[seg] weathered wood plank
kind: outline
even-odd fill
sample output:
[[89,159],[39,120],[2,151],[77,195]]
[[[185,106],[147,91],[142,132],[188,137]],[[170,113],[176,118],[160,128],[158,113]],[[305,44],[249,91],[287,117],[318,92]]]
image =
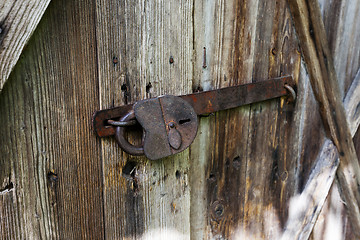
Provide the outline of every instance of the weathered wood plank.
[[43,15],[50,1],[51,0],[43,0],[39,1],[35,0],[24,0],[20,1],[12,0],[2,0],[0,3],[0,92],[19,58],[19,57],[30,37],[34,31]]
[[[255,37],[255,26],[256,18],[250,18],[251,15],[257,16],[257,1],[250,1],[245,4],[253,11],[247,12],[245,6],[241,9],[241,4],[235,5],[235,1],[195,1],[194,18],[194,44],[196,56],[194,66],[194,88],[200,90],[209,90],[244,82],[251,81],[251,67],[253,63],[254,46],[253,44]],[[191,147],[191,153],[192,165],[190,177],[191,181],[191,235],[192,239],[211,239],[212,235],[216,235],[216,232],[212,233],[212,229],[209,229],[210,217],[215,212],[216,202],[213,207],[209,201],[216,201],[216,199],[208,199],[208,184],[215,185],[220,177],[218,172],[213,173],[207,168],[213,164],[215,143],[221,128],[224,135],[224,129],[230,127],[218,125],[216,132],[214,131],[217,120],[224,123],[226,118],[232,118],[232,127],[236,120],[247,125],[249,112],[248,107],[244,107],[245,110],[229,111],[205,118],[201,118],[198,135]],[[229,133],[235,135],[231,142],[226,142],[231,149],[241,138],[246,137],[246,133],[238,136],[235,131]],[[244,155],[244,146],[240,146],[237,151],[239,153],[228,153],[233,155]],[[238,162],[237,170],[244,173],[245,169],[241,165],[241,161],[239,157]],[[245,183],[244,174],[238,174],[238,181],[242,181],[242,187]],[[241,55],[239,53],[242,48],[247,50]],[[241,28],[241,24],[247,24],[248,28]],[[243,202],[238,206],[243,209]],[[242,15],[237,16],[236,13],[240,13],[241,11]],[[222,136],[222,141],[225,141],[224,136]],[[225,153],[223,148],[220,152]],[[234,69],[235,65],[238,71]],[[234,58],[235,62],[231,62]],[[246,142],[245,138],[242,142]]]
[[320,106],[323,122],[327,129],[338,150],[341,159],[337,176],[341,185],[341,192],[347,204],[348,211],[354,232],[360,233],[360,212],[358,206],[360,203],[360,194],[357,189],[360,183],[360,168],[349,128],[346,122],[346,117],[344,108],[341,101],[341,98],[331,54],[328,46],[325,29],[323,24],[318,1],[310,1],[300,0],[298,1],[289,1],[290,6],[303,55],[308,68],[313,89]]
[[328,195],[320,213],[316,221],[315,225],[311,234],[308,240],[324,240],[328,239],[341,240],[345,239],[348,240],[356,240],[359,238],[355,237],[350,225],[344,203],[340,196],[338,188],[336,179],[331,187]]
[[[293,106],[285,104],[284,100],[276,100],[222,112],[201,120],[199,135],[191,149],[194,168],[191,173],[192,201],[191,213],[192,237],[196,239],[238,238],[242,237],[276,239],[275,228],[280,229],[287,216],[286,207],[287,198],[292,195],[294,190],[294,170],[300,151],[292,151],[298,140],[295,130],[300,122],[293,122]],[[268,2],[264,1],[197,1],[195,5],[195,40],[196,60],[194,69],[195,79],[200,79],[194,85],[201,90],[222,87],[254,80],[260,80],[275,76],[291,74],[298,80],[300,58],[294,33],[290,24],[291,20],[285,1]],[[206,64],[204,64],[204,47],[206,51]]]
[[[245,146],[237,143],[246,141],[247,136],[246,128],[232,131],[230,126],[235,127],[236,122],[248,125],[249,113],[249,107],[218,113],[207,118],[201,118],[198,136],[190,149],[193,168],[191,168],[191,235],[192,239],[214,239],[221,236],[225,228],[223,220],[216,228],[216,219],[230,219],[229,214],[233,214],[240,218],[244,216],[243,209],[243,201],[239,201],[237,212],[228,210],[228,201],[225,205],[223,196],[217,196],[216,186],[218,181],[224,182],[226,176],[223,172],[225,164],[225,155],[231,155],[227,161],[229,167],[235,157],[233,173],[238,172],[235,181],[242,183],[240,188],[231,195],[243,192],[245,183],[245,167],[240,157],[236,157],[245,155]],[[258,6],[258,1],[247,1],[242,8],[240,2],[236,4],[235,1],[195,1],[194,18],[194,43],[196,60],[194,66],[194,89],[208,90],[251,81],[254,50],[255,32],[255,25]],[[223,146],[228,145],[229,152],[217,145],[217,139]],[[224,135],[229,136],[232,140],[228,142]],[[209,197],[210,192],[214,192],[214,197]],[[248,28],[241,28],[242,24],[246,24]],[[240,49],[247,49],[241,55]],[[224,123],[228,120],[232,121],[228,125]],[[240,146],[234,151],[235,144]],[[225,218],[221,218],[226,210]],[[253,10],[248,12],[247,8]],[[222,158],[217,157],[222,154]],[[243,200],[243,196],[238,196]],[[235,201],[229,203],[235,204]]]
[[[336,148],[330,140],[326,140],[316,161],[311,174],[303,192],[292,199],[289,208],[290,212],[282,239],[308,239],[311,233],[318,216],[320,213],[329,191],[333,183],[339,164]],[[351,127],[351,134],[353,136],[360,123],[360,117],[356,110],[356,106],[360,105],[360,98],[358,93],[360,90],[360,71],[359,71],[348,92],[344,101],[344,106],[346,110],[347,121]],[[356,232],[352,232],[356,235]]]
[[[193,24],[192,19],[194,1],[113,1],[97,0],[97,40],[99,75],[100,101],[101,108],[106,108],[164,94],[170,94],[174,95],[192,93]],[[106,238],[111,239],[150,237],[156,238],[163,234],[176,233],[183,239],[190,239],[190,191],[188,175],[190,166],[189,151],[164,159],[156,161],[150,161],[144,157],[133,157],[121,152],[114,139],[102,139],[104,194],[104,209]]]
[[30,41],[21,59],[11,75],[0,96],[0,107],[1,125],[5,126],[0,137],[0,162],[10,162],[10,171],[7,175],[13,185],[13,191],[0,196],[0,205],[5,215],[1,215],[1,239],[104,239],[103,219],[102,174],[100,141],[95,138],[91,128],[91,116],[95,108],[99,107],[98,79],[96,70],[95,5],[92,1],[84,1],[53,1]]
[[[334,63],[342,96],[348,89],[355,76],[357,70],[360,67],[359,56],[360,49],[356,46],[360,39],[359,29],[360,13],[360,2],[348,0],[337,1],[321,0],[319,1],[322,12],[325,27],[331,52],[334,59]],[[330,191],[329,195],[326,200],[310,237],[312,239],[329,239],[331,235],[335,239],[356,239],[352,232],[343,201],[340,199],[337,184],[333,184]],[[353,139],[356,149],[359,148],[360,139],[355,135]],[[350,125],[351,130],[357,129]],[[354,120],[352,123],[356,123]]]
[[360,63],[360,49],[357,44],[360,40],[360,25],[358,23],[360,19],[360,1],[344,0],[337,1],[323,0],[319,0],[330,49],[333,59],[342,98],[345,95],[357,73]]

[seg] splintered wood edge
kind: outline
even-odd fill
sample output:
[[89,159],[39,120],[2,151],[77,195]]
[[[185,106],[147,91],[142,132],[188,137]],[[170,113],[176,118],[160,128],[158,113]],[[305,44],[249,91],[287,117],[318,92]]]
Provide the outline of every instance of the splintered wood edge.
[[49,4],[50,0],[35,1],[29,0],[16,1],[6,0],[2,3],[0,3],[0,21],[4,20],[0,26],[0,33],[3,32],[3,36],[1,36],[0,47],[0,93],[11,72],[15,66],[25,46],[32,35]]
[[[335,178],[339,164],[339,160],[336,148],[331,140],[327,139],[323,145],[315,163],[306,185],[301,194],[291,199],[289,206],[289,215],[282,237],[283,240],[288,239],[308,239],[324,204],[332,184]],[[348,122],[351,132],[353,138],[360,124],[360,114],[357,113],[357,107],[360,103],[360,96],[356,93],[360,92],[360,68],[343,102],[346,112]]]

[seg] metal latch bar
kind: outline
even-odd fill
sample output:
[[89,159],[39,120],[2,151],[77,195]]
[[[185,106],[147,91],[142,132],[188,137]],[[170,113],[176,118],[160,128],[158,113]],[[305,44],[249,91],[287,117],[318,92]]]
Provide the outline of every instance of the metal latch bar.
[[[190,104],[194,109],[197,115],[206,115],[218,111],[237,107],[253,103],[288,95],[290,91],[293,99],[294,97],[295,82],[291,76],[286,76],[253,83],[239,85],[213,90],[178,96]],[[96,111],[93,116],[93,125],[95,133],[99,137],[107,137],[115,134],[116,130],[116,126],[109,124],[107,120],[117,121],[133,109],[133,104],[129,104],[118,107]]]

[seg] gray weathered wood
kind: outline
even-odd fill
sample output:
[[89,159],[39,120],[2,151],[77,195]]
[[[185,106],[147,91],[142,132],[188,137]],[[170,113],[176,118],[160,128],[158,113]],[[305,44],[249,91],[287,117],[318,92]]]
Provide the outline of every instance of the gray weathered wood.
[[[321,8],[325,27],[331,52],[334,57],[334,63],[340,89],[342,95],[346,93],[360,66],[360,57],[359,59],[360,50],[357,43],[360,41],[360,26],[358,23],[360,20],[360,1],[344,0],[339,1],[319,0]],[[337,184],[333,184],[321,212],[315,225],[312,234],[311,239],[329,239],[331,237],[335,239],[357,239],[353,235],[347,215],[344,203],[340,198],[338,190]],[[355,147],[359,152],[359,134],[354,136],[354,132],[352,132]],[[351,130],[357,129],[350,125]]]
[[360,49],[357,44],[360,40],[360,24],[356,24],[360,21],[360,2],[351,0],[341,0],[337,1],[327,0],[318,0],[321,7],[323,19],[331,52],[334,60],[334,64],[341,93],[341,96],[344,97],[347,91],[356,75],[360,65]]
[[[279,239],[288,218],[288,201],[303,189],[323,140],[324,133],[315,101],[301,57],[286,0],[200,1],[131,1],[99,0],[63,1],[53,0],[49,8],[0,96],[0,125],[7,126],[0,137],[0,238],[9,239],[186,239]],[[93,111],[164,94],[182,94],[234,85],[289,74],[297,81],[298,98],[295,105],[287,104],[285,99],[278,99],[217,113],[208,117],[201,117],[198,135],[190,149],[178,155],[152,162],[142,157],[129,156],[121,151],[113,138],[99,139],[92,133],[90,120]],[[141,136],[130,134],[130,139],[135,141]],[[172,55],[174,63],[169,62]]]
[[346,122],[346,117],[344,108],[342,104],[340,92],[330,50],[328,46],[326,34],[318,2],[314,0],[300,0],[296,1],[289,1],[289,3],[297,33],[299,37],[299,43],[309,72],[310,78],[315,95],[319,103],[323,121],[330,136],[336,146],[340,156],[340,160],[339,170],[337,173],[343,198],[346,201],[348,212],[354,232],[360,234],[360,213],[358,205],[360,204],[360,194],[358,190],[360,183],[360,168],[349,128]]
[[[287,199],[293,195],[294,188],[295,166],[300,155],[298,145],[299,138],[296,130],[303,119],[292,115],[294,107],[285,103],[284,98],[217,113],[207,118],[201,118],[198,136],[191,148],[192,161],[191,180],[191,220],[191,235],[193,239],[253,239],[257,238],[276,239],[287,215],[286,206]],[[274,2],[270,1],[196,1],[195,6],[195,45],[196,61],[194,67],[194,87],[203,90],[213,89],[241,83],[260,80],[275,76],[292,74],[299,82],[300,56],[291,22],[290,15],[285,1]],[[206,52],[206,64],[204,64],[204,48]],[[301,108],[299,103],[295,111]],[[298,122],[292,122],[296,118]]]
[[[330,189],[334,181],[339,164],[338,156],[335,145],[330,140],[326,140],[316,161],[311,174],[303,191],[291,200],[289,208],[289,216],[282,239],[308,239],[310,235]],[[359,71],[348,92],[344,101],[344,105],[346,112],[347,120],[351,129],[352,136],[354,135],[360,123],[360,116],[357,112],[356,108],[360,103],[360,97],[358,93],[360,90],[360,71]]]
[[[98,77],[96,68],[95,7],[93,1],[83,0],[79,1],[52,1],[47,12],[35,32],[0,96],[0,124],[4,127],[0,137],[0,174],[8,179],[8,185],[13,186],[10,192],[0,195],[0,239],[103,239],[104,235],[101,151],[100,142],[94,135],[91,128],[91,116],[94,110],[99,107]],[[9,168],[2,169],[3,163]]]
[[13,0],[2,0],[0,3],[0,92],[19,58],[19,57],[30,37],[34,31],[43,15],[50,1],[51,0],[23,0],[19,1]]
[[[178,95],[192,93],[192,77],[193,25],[192,21],[193,7],[193,1],[113,1],[97,0],[97,43],[99,75],[100,108],[106,108],[131,103],[143,99],[166,94]],[[102,139],[103,180],[104,184],[104,209],[106,238],[111,239],[129,238],[134,239],[142,236],[157,238],[158,234],[167,234],[175,232],[183,239],[190,239],[190,199],[189,172],[190,165],[189,150],[177,155],[156,161],[150,161],[144,157],[135,157],[122,153],[116,143],[114,138]],[[169,63],[171,57],[174,63]]]

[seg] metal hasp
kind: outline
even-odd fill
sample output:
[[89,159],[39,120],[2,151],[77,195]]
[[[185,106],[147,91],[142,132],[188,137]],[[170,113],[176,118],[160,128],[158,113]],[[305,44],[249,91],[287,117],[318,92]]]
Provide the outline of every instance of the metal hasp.
[[[240,85],[214,90],[179,96],[172,96],[166,95],[155,98],[142,100],[137,102],[133,105],[127,105],[95,112],[93,119],[93,126],[96,134],[100,137],[115,135],[120,147],[126,152],[133,155],[144,155],[151,160],[160,159],[181,152],[190,146],[196,136],[198,126],[197,115],[206,115],[218,111],[284,96],[289,95],[291,100],[295,100],[296,96],[295,88],[295,84],[291,76],[287,76],[253,83]],[[126,127],[139,123],[143,129],[142,146],[137,146],[132,145],[124,138],[124,130]]]

